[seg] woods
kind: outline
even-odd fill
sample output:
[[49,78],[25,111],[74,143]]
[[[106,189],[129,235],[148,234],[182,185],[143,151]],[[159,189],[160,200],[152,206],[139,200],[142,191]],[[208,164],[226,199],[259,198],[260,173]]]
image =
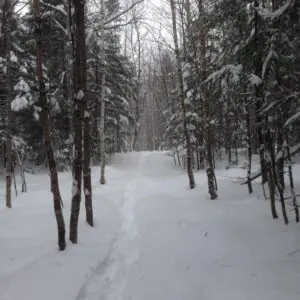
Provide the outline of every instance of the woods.
[[[69,240],[76,245],[80,238],[78,226],[83,192],[86,223],[93,228],[94,221],[91,167],[100,164],[99,185],[109,184],[105,168],[115,153],[146,150],[165,150],[171,153],[177,166],[186,169],[190,189],[198,188],[195,174],[203,170],[207,177],[207,191],[211,200],[222,199],[222,192],[218,190],[217,164],[224,161],[227,169],[240,166],[242,161],[246,161],[244,181],[250,194],[257,188],[254,183],[259,178],[266,199],[270,202],[271,216],[276,219],[282,216],[285,224],[290,222],[289,208],[292,207],[295,221],[299,223],[299,204],[293,176],[294,155],[299,151],[300,39],[300,3],[294,0],[263,1],[259,0],[220,0],[216,1],[196,0],[168,0],[161,10],[158,25],[146,18],[149,2],[140,0],[130,1],[108,0],[91,1],[73,0],[0,1],[1,24],[0,55],[1,154],[6,183],[5,206],[12,209],[12,184],[17,189],[15,175],[22,177],[22,192],[26,192],[25,174],[29,167],[46,166],[49,171],[50,183],[57,226],[59,250],[66,248],[63,206],[58,177],[58,172],[72,172],[71,216],[69,222]],[[259,157],[260,170],[253,169],[253,161]]]
[[[275,205],[279,200],[284,221],[288,224],[287,206],[294,206],[296,223],[298,220],[298,205],[293,191],[290,149],[296,147],[293,155],[297,154],[299,139],[298,131],[299,87],[299,4],[295,1],[213,1],[187,1],[170,1],[172,22],[165,26],[173,27],[174,47],[160,47],[167,39],[162,36],[157,55],[153,55],[154,62],[151,67],[150,85],[156,89],[149,94],[155,99],[154,103],[161,112],[159,119],[165,121],[156,123],[160,128],[155,133],[166,148],[172,149],[175,161],[182,162],[190,178],[190,156],[194,170],[206,169],[208,180],[208,190],[212,200],[217,198],[217,183],[215,173],[216,164],[227,159],[227,168],[235,167],[245,160],[241,154],[246,149],[246,174],[249,194],[253,192],[252,180],[260,177],[265,196],[270,201],[273,218],[279,218]],[[173,83],[182,68],[183,83],[175,87]],[[253,157],[259,156],[260,171],[252,169]],[[184,108],[179,108],[179,100],[183,97]],[[179,34],[180,46],[175,45]],[[165,68],[172,70],[165,74]],[[293,202],[287,201],[293,197]]]

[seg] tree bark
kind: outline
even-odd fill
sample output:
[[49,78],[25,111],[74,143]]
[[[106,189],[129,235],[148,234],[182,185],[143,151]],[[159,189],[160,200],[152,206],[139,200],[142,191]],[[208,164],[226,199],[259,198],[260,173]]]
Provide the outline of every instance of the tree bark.
[[294,186],[294,182],[292,170],[292,165],[290,151],[290,147],[288,141],[288,135],[286,132],[285,137],[285,139],[284,144],[288,159],[288,169],[290,185],[290,189],[292,197],[293,204],[295,212],[295,219],[298,224],[299,221],[299,210],[297,202],[295,190]]
[[182,70],[181,63],[179,47],[178,40],[177,32],[176,17],[176,8],[174,0],[170,0],[171,11],[172,15],[172,20],[173,36],[175,48],[175,52],[177,68],[177,76],[179,91],[179,96],[181,104],[182,115],[183,119],[183,128],[186,145],[187,157],[187,170],[189,181],[190,188],[193,189],[195,185],[194,177],[192,167],[192,153],[190,137],[188,130],[186,115],[186,109],[184,101],[184,87]]
[[[260,84],[255,86],[255,123],[257,127],[256,134],[257,132],[257,138],[259,151],[260,163],[262,175],[262,184],[268,181],[268,176],[266,170],[266,164],[264,152],[265,152],[264,145],[264,137],[262,127],[262,123],[263,121],[260,115],[260,111],[262,106],[263,100],[263,86],[264,85]],[[255,41],[256,54],[255,65],[255,73],[260,79],[262,70],[262,66],[260,54],[261,54],[261,45],[258,28],[259,26],[258,22],[259,22],[258,8],[259,8],[259,0],[254,0],[254,4],[255,32],[255,37],[254,35]]]
[[[137,38],[137,43],[138,51],[137,56],[138,54],[137,61],[138,66],[137,75],[137,79],[139,86],[140,89],[141,85],[141,41],[140,32],[136,18],[134,17],[134,27],[136,32]],[[136,147],[137,140],[140,128],[140,111],[139,94],[138,96],[135,100],[135,113],[136,117],[134,131],[134,136],[132,144],[132,150],[137,150]],[[140,91],[139,89],[139,93],[140,95]]]
[[246,116],[247,134],[247,152],[248,156],[247,173],[248,188],[249,194],[253,193],[252,183],[250,179],[251,177],[252,159],[252,144],[251,139],[252,141],[251,128],[251,116],[250,118],[251,113],[250,104],[246,105]]
[[40,0],[34,0],[35,25],[36,25],[35,31],[36,41],[36,59],[37,73],[39,92],[39,99],[38,104],[40,105],[41,109],[39,116],[43,128],[44,146],[48,161],[51,181],[51,190],[53,197],[54,209],[57,223],[58,233],[58,244],[60,250],[64,250],[66,246],[65,237],[65,225],[62,211],[61,202],[61,198],[55,159],[52,145],[51,140],[49,125],[49,109],[47,101],[47,96],[43,77],[42,48],[42,22],[40,12]]
[[74,94],[74,113],[73,117],[74,133],[74,151],[75,149],[73,164],[73,177],[72,198],[70,222],[70,233],[69,238],[72,243],[76,244],[78,241],[78,222],[80,209],[81,197],[82,175],[82,133],[82,127],[84,111],[84,105],[86,89],[86,61],[85,44],[84,17],[85,1],[77,0],[73,0],[74,12],[74,22],[75,30],[74,34],[75,44],[74,78],[73,88]]
[[100,178],[100,182],[103,186],[106,182],[105,173],[106,158],[105,149],[105,86],[106,82],[105,63],[105,42],[104,37],[105,39],[104,32],[104,2],[105,1],[101,0],[101,17],[102,21],[101,26],[101,61],[102,67],[101,88],[101,104],[100,125],[100,155],[101,159]]
[[12,135],[11,130],[12,114],[11,107],[12,93],[11,95],[12,87],[11,60],[10,56],[11,48],[11,43],[10,28],[11,16],[13,7],[11,2],[9,0],[5,0],[2,6],[2,18],[3,38],[3,51],[5,55],[6,59],[6,143],[5,141],[6,149],[6,208],[12,208],[11,190],[12,180],[13,167],[12,158]]
[[[206,146],[206,154],[207,168],[206,172],[208,180],[208,189],[212,200],[217,199],[217,183],[214,171],[214,167],[213,146],[213,137],[212,126],[210,122],[211,118],[210,104],[207,98],[207,93],[203,84],[202,86],[202,94],[200,97],[202,114],[204,122],[204,127]],[[205,81],[207,74],[207,62],[206,58],[207,54],[206,49],[206,34],[203,21],[204,9],[203,2],[202,0],[198,0],[199,20],[199,36],[200,58],[200,78],[201,82]]]
[[276,169],[279,187],[284,191],[285,187],[284,174],[284,152],[283,141],[282,124],[279,124],[278,128],[277,137],[277,148],[276,165]]
[[[88,105],[88,98],[85,94],[84,97],[81,101],[83,101],[84,118],[83,125],[83,182],[85,199],[86,217],[86,221],[90,226],[94,227],[93,212],[92,194],[91,175],[91,170],[90,163],[91,159],[90,140],[90,115]],[[81,27],[80,31],[82,39],[80,46],[82,49],[82,69],[80,70],[82,73],[82,81],[83,89],[86,93],[87,88],[86,61],[86,44],[85,31],[84,12],[83,8],[83,24],[81,24],[82,29]]]

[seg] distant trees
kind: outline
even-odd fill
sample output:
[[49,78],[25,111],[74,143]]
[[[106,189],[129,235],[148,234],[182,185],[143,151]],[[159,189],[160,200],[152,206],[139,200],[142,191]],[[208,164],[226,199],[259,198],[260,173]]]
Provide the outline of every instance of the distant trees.
[[[299,223],[299,211],[294,184],[291,156],[299,149],[300,37],[300,9],[298,1],[282,0],[267,2],[259,0],[219,0],[214,2],[203,0],[169,0],[166,6],[169,24],[167,28],[160,28],[159,38],[152,32],[146,34],[139,16],[139,0],[121,5],[119,0],[104,0],[93,2],[74,0],[35,0],[20,14],[21,1],[2,0],[0,4],[1,33],[0,38],[0,149],[6,174],[6,207],[12,207],[11,190],[16,163],[21,167],[22,191],[26,191],[24,160],[47,165],[49,169],[61,251],[65,248],[64,234],[65,230],[57,175],[57,171],[72,169],[73,177],[70,241],[78,242],[78,225],[82,187],[85,196],[86,222],[93,227],[91,162],[101,164],[100,183],[105,184],[105,165],[116,151],[172,149],[175,161],[187,169],[190,188],[195,188],[194,170],[206,169],[210,199],[217,199],[217,182],[215,174],[216,159],[226,156],[228,167],[239,164],[241,149],[247,149],[246,181],[249,193],[253,192],[252,180],[261,176],[265,196],[270,200],[272,218],[278,218],[277,199],[280,205],[284,221],[288,223],[287,205],[292,205],[296,219]],[[260,171],[253,174],[252,163],[254,154],[259,156]],[[163,38],[163,31],[169,29],[174,45],[168,45],[171,39]],[[147,34],[152,36],[151,47],[146,46]],[[126,49],[122,46],[123,39]]]
[[[288,198],[293,206],[297,223],[299,219],[298,205],[294,193],[290,155],[297,151],[299,119],[299,45],[299,3],[293,0],[265,2],[259,0],[227,1],[220,0],[213,3],[203,0],[169,1],[169,21],[176,25],[176,36],[173,29],[173,37],[178,38],[177,47],[174,39],[174,49],[167,49],[163,39],[158,42],[159,50],[152,53],[152,75],[148,77],[149,86],[153,80],[157,83],[153,85],[146,104],[160,101],[159,107],[163,107],[162,124],[166,133],[156,132],[156,140],[162,140],[161,147],[172,147],[175,158],[181,155],[184,166],[189,167],[188,156],[181,151],[191,152],[191,166],[196,169],[206,168],[211,176],[208,180],[211,199],[215,198],[217,187],[214,172],[216,158],[227,154],[228,165],[238,165],[241,149],[247,149],[247,182],[249,194],[253,192],[252,181],[258,174],[252,174],[252,162],[253,154],[259,154],[263,187],[269,189],[265,196],[270,199],[272,215],[277,219],[276,200],[280,202],[284,221],[288,222],[286,208]],[[176,92],[173,83],[177,80],[178,67],[182,69],[183,93]],[[185,116],[178,114],[182,93],[184,97]],[[182,122],[186,123],[190,139],[190,146],[186,141]],[[161,58],[168,53],[172,68],[167,67],[166,60]],[[291,175],[288,184],[284,175],[287,171]]]

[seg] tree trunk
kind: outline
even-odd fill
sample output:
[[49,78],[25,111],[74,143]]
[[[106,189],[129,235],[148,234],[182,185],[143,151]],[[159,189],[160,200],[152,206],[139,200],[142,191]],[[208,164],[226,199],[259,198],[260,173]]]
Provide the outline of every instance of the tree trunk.
[[84,139],[83,146],[84,150],[83,171],[84,190],[85,198],[86,217],[86,221],[90,226],[94,226],[93,215],[92,193],[91,178],[90,155],[90,117],[87,106],[87,101],[85,101],[84,120]]
[[[92,193],[91,176],[91,171],[90,162],[91,158],[90,139],[90,115],[88,105],[88,97],[84,95],[84,98],[80,101],[83,101],[84,118],[83,125],[83,183],[85,199],[86,217],[86,221],[90,226],[94,226],[93,213]],[[84,91],[86,91],[87,84],[86,79],[86,46],[84,14],[84,7],[83,10],[83,23],[80,28],[81,36],[82,40],[80,46],[82,49],[81,51],[83,60],[82,65],[83,68],[80,70],[82,73],[81,78],[82,76],[82,83]]]
[[100,125],[100,149],[101,163],[100,178],[100,182],[102,185],[106,183],[105,172],[106,159],[105,148],[105,87],[106,83],[105,62],[105,42],[104,37],[105,39],[104,32],[104,2],[105,1],[101,0],[101,17],[102,21],[101,26],[101,39],[102,37],[101,46],[101,58],[102,68],[101,89],[101,104]]
[[277,148],[276,165],[276,169],[277,173],[278,183],[281,189],[284,191],[285,187],[284,174],[284,153],[283,140],[282,127],[280,123],[277,134]]
[[[259,153],[261,170],[262,174],[262,184],[264,184],[267,180],[266,164],[264,152],[265,152],[264,145],[264,139],[262,127],[262,123],[263,121],[260,115],[260,111],[262,107],[263,99],[263,86],[264,85],[260,84],[255,86],[255,123],[257,127],[256,131],[257,135]],[[261,56],[260,58],[261,50],[261,44],[259,34],[258,35],[259,19],[258,11],[259,5],[259,0],[254,0],[254,7],[255,13],[254,11],[255,25],[255,46],[256,50],[255,73],[259,78],[261,77],[262,69]]]
[[3,14],[2,21],[2,27],[4,31],[3,36],[3,50],[5,54],[6,60],[6,143],[5,141],[6,149],[6,207],[11,209],[12,205],[11,195],[12,175],[13,170],[12,155],[12,135],[11,131],[12,115],[11,107],[12,95],[11,93],[12,89],[11,59],[10,56],[11,48],[10,25],[12,10],[13,8],[9,0],[5,0],[2,7]]
[[[140,31],[138,25],[137,20],[134,20],[134,25],[136,33],[137,39],[138,54],[137,61],[138,66],[137,75],[137,80],[140,88],[141,84],[141,42]],[[132,150],[137,150],[136,148],[136,144],[140,128],[140,114],[139,95],[135,100],[135,111],[136,117],[134,131],[134,136],[132,144]],[[140,90],[139,93],[140,95]]]
[[[69,112],[69,137],[68,135],[69,143],[69,153],[70,165],[72,165],[74,157],[73,144],[71,141],[74,141],[74,130],[75,126],[73,122],[74,112],[74,98],[75,68],[75,38],[74,34],[75,34],[74,18],[72,12],[72,0],[68,0],[67,6],[68,16],[68,36],[69,42],[68,51],[69,61],[71,61],[68,67],[70,68],[70,76],[66,75],[65,79],[66,83],[66,92],[68,104]],[[73,167],[72,170],[73,173]]]
[[17,148],[15,144],[14,146],[14,150],[16,154],[20,169],[21,178],[22,184],[22,190],[21,188],[22,193],[25,192],[27,192],[27,188],[25,174],[23,163],[23,158],[21,158]]
[[267,137],[268,135],[267,143],[267,147],[271,157],[272,168],[275,186],[276,186],[279,193],[282,212],[285,224],[288,224],[288,217],[287,215],[285,203],[283,186],[280,186],[276,170],[276,159],[274,151],[274,138],[272,138],[270,130],[267,130]]
[[294,183],[292,169],[292,164],[291,160],[290,149],[288,141],[288,135],[286,132],[285,137],[285,141],[284,143],[288,159],[288,168],[290,185],[290,189],[292,197],[293,204],[295,212],[295,219],[298,224],[299,221],[299,210],[296,197],[294,186]]
[[85,20],[84,15],[85,5],[85,1],[77,0],[73,0],[74,10],[74,21],[75,31],[74,35],[75,39],[75,51],[74,74],[74,82],[73,86],[74,96],[74,115],[73,119],[74,129],[74,147],[75,151],[73,163],[73,177],[72,198],[70,222],[70,235],[69,237],[72,243],[76,244],[78,241],[78,222],[80,209],[81,197],[82,175],[82,123],[84,115],[84,105],[86,89],[86,64],[85,41],[85,35],[84,24]]
[[208,190],[212,200],[216,199],[218,196],[216,191],[217,189],[216,179],[214,171],[213,162],[212,147],[211,136],[211,132],[210,125],[208,125],[207,136],[207,161],[208,167],[206,171],[207,176],[208,180]]
[[[212,200],[217,199],[217,183],[214,171],[213,141],[213,134],[211,126],[211,113],[210,104],[207,98],[207,92],[204,85],[202,84],[202,89],[200,97],[200,103],[202,114],[203,122],[204,138],[206,149],[206,155],[207,167],[206,171],[208,182],[208,190]],[[203,21],[203,16],[204,8],[202,0],[198,0],[199,20],[199,37],[200,59],[200,79],[203,84],[205,80],[207,75],[207,63],[206,38],[206,34]]]
[[269,193],[270,199],[270,203],[271,211],[273,219],[277,219],[278,217],[277,210],[276,212],[275,195],[275,187],[274,180],[272,172],[271,162],[269,161],[267,162],[266,163],[266,170],[268,177]]
[[183,128],[185,139],[187,151],[187,170],[189,181],[190,188],[193,189],[195,185],[194,177],[192,167],[192,156],[191,143],[189,134],[188,129],[186,115],[186,109],[184,101],[184,89],[183,76],[182,72],[180,55],[179,48],[177,32],[176,17],[176,9],[174,0],[170,0],[171,11],[172,15],[172,20],[173,36],[175,48],[175,52],[177,68],[177,77],[179,88],[179,96],[181,103],[182,114],[183,120]]
[[251,118],[250,116],[251,112],[250,105],[246,105],[246,116],[247,134],[247,149],[248,157],[247,172],[248,188],[249,194],[253,193],[252,183],[250,179],[251,177],[252,159],[252,142],[251,137],[252,139],[251,132]]
[[61,202],[61,198],[55,159],[51,141],[49,125],[49,110],[47,100],[47,96],[43,77],[42,48],[42,22],[40,14],[40,0],[34,0],[35,23],[36,49],[36,59],[37,73],[39,92],[39,99],[38,104],[40,105],[41,109],[39,117],[43,128],[44,146],[48,161],[51,181],[51,190],[53,197],[54,209],[57,223],[58,233],[58,244],[60,250],[64,250],[66,246],[65,237],[65,225],[62,211]]

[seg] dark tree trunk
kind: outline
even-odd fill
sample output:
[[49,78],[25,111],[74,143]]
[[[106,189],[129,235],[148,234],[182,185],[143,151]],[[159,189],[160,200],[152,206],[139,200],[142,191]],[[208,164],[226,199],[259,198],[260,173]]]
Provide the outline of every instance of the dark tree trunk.
[[[263,125],[263,120],[260,114],[260,111],[262,107],[263,99],[263,85],[261,84],[255,87],[255,123],[257,127],[256,134],[257,132],[257,137],[259,153],[261,170],[262,174],[262,184],[268,181],[267,180],[266,164],[264,152],[265,152],[264,145],[264,139],[262,127]],[[259,14],[258,16],[259,0],[254,0],[254,5],[255,13],[254,11],[255,23],[255,46],[256,50],[255,73],[260,78],[262,71],[262,64],[260,54],[261,56],[261,40],[258,29],[259,27]]]
[[1,8],[2,10],[2,30],[3,28],[2,37],[2,48],[3,54],[6,58],[6,102],[5,100],[6,108],[6,135],[5,146],[6,154],[5,158],[6,170],[6,207],[11,209],[12,205],[11,195],[12,177],[13,170],[12,153],[12,135],[11,131],[12,121],[12,114],[11,107],[12,95],[11,91],[13,90],[12,85],[11,62],[10,56],[11,48],[11,43],[10,28],[12,9],[13,9],[12,4],[9,0],[5,0]]
[[288,165],[289,177],[290,187],[292,198],[294,208],[295,212],[295,219],[298,224],[299,221],[299,209],[297,203],[296,195],[295,193],[293,176],[292,169],[292,165],[290,151],[288,135],[286,132],[285,137],[285,146],[288,159]]
[[266,144],[266,148],[271,165],[272,171],[272,185],[274,184],[277,189],[279,193],[281,206],[284,220],[285,224],[288,224],[288,219],[285,204],[285,203],[282,186],[281,188],[279,184],[276,171],[276,157],[275,159],[273,140],[270,130],[266,130],[265,138]]
[[86,222],[91,226],[93,226],[94,222],[93,221],[93,215],[92,194],[91,178],[90,157],[90,131],[89,120],[90,122],[89,114],[87,110],[87,104],[85,103],[86,109],[84,113],[84,147],[83,173],[84,187],[85,200],[86,216]]
[[281,190],[282,188],[283,192],[285,188],[284,175],[284,153],[283,140],[283,136],[281,128],[281,125],[277,133],[277,149],[276,166],[278,182]]
[[251,115],[250,105],[247,105],[246,108],[247,109],[246,114],[247,135],[247,147],[248,157],[247,174],[248,186],[248,190],[250,194],[253,193],[252,183],[250,179],[251,177],[252,158],[252,154],[251,129],[251,120],[250,113]]
[[74,22],[75,30],[74,34],[75,44],[74,78],[73,88],[74,94],[74,114],[73,118],[74,132],[74,145],[75,153],[73,163],[73,177],[72,198],[70,222],[70,233],[69,237],[71,242],[75,244],[78,242],[78,222],[80,209],[81,197],[82,175],[82,157],[83,159],[82,150],[82,127],[84,112],[84,105],[86,89],[86,62],[84,26],[84,17],[85,1],[77,0],[73,0],[74,10]]
[[269,192],[270,200],[271,211],[273,219],[277,219],[278,217],[277,210],[276,212],[275,195],[275,187],[274,180],[272,172],[271,162],[269,160],[266,164],[266,170],[268,177]]
[[207,161],[208,167],[206,171],[207,176],[208,180],[208,190],[212,200],[216,199],[218,197],[217,192],[217,186],[216,179],[214,171],[213,162],[212,146],[211,137],[211,129],[209,124],[207,132]]
[[64,250],[66,246],[65,237],[65,225],[61,206],[62,202],[59,187],[58,176],[57,174],[56,163],[52,146],[49,125],[49,110],[47,100],[47,96],[43,77],[42,48],[42,30],[40,12],[40,0],[34,0],[35,23],[36,27],[35,29],[36,43],[36,59],[37,73],[39,92],[39,99],[38,104],[41,108],[39,117],[43,128],[43,132],[45,152],[47,156],[50,174],[51,182],[51,190],[53,197],[54,209],[57,223],[58,231],[58,244],[60,250]]
[[[83,180],[85,200],[86,216],[86,221],[90,226],[94,226],[93,214],[92,195],[91,174],[90,159],[91,161],[90,146],[90,114],[88,110],[88,98],[85,94],[82,100],[83,104],[84,115],[83,128],[83,149],[84,153],[83,158]],[[84,7],[83,5],[82,19],[82,23],[80,29],[81,43],[80,43],[82,58],[82,68],[80,69],[82,81],[82,89],[86,93],[87,89],[86,61],[85,24],[84,19],[85,21],[84,12]]]

